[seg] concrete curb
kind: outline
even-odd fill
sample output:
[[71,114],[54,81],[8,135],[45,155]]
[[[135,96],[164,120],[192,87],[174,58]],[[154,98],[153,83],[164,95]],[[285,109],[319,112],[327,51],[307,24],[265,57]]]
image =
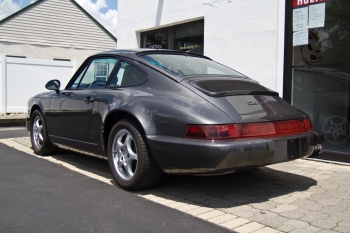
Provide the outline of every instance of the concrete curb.
[[25,116],[0,116],[0,127],[4,127],[21,126],[25,126],[26,124],[26,120]]

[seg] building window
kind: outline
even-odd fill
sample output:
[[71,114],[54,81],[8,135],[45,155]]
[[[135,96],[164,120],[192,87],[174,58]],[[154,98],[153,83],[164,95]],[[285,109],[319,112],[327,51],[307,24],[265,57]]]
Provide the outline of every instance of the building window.
[[102,80],[106,81],[108,76],[108,63],[103,63],[97,62],[99,63],[95,63],[95,80]]
[[287,11],[287,33],[286,44],[287,48],[286,69],[285,68],[286,75],[285,84],[288,89],[286,99],[290,101],[293,105],[307,113],[311,118],[315,129],[324,133],[325,137],[324,150],[334,152],[338,152],[350,154],[350,18],[349,13],[350,1],[346,0],[336,0],[300,1],[294,0],[289,3]]
[[157,31],[146,33],[144,35],[145,44],[144,46],[145,48],[158,49],[169,49],[169,30],[160,30],[162,31]]
[[200,20],[194,22],[183,24],[151,31],[141,33],[142,43],[142,48],[161,49],[172,49],[182,51],[188,51],[199,54],[203,55],[204,49],[204,20]]
[[204,35],[204,24],[202,23],[194,23],[196,24],[185,25],[174,28],[173,33],[173,49],[177,50],[184,51],[190,50],[191,52],[203,55]]

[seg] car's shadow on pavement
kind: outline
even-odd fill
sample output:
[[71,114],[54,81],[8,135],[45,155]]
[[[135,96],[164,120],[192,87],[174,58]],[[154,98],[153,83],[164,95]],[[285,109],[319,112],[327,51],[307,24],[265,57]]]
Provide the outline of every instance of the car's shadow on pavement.
[[275,208],[266,202],[273,198],[276,198],[293,193],[304,191],[317,184],[317,181],[311,178],[282,171],[273,169],[268,167],[261,167],[254,169],[226,175],[205,177],[191,176],[166,176],[160,185],[156,187],[157,190],[205,206],[213,208],[227,208],[256,203],[265,203],[267,209]]
[[107,179],[111,179],[112,183],[117,186],[117,185],[114,181],[109,169],[108,161],[105,159],[103,159],[71,151],[64,149],[59,148],[54,155],[50,155],[54,158],[60,161],[65,162],[79,169],[90,172],[97,175],[101,176]]
[[[165,193],[167,198],[178,202],[179,198],[189,203],[194,203],[203,206],[214,208],[227,208],[256,203],[264,203],[271,199],[297,192],[304,191],[317,184],[315,180],[311,178],[267,167],[261,167],[256,169],[248,170],[243,172],[217,176],[175,176],[165,175],[163,181],[158,185],[152,189],[142,191],[143,196],[148,193],[155,195],[160,192]],[[52,157],[70,164],[80,169],[84,170],[111,180],[112,185],[118,186],[114,181],[110,172],[107,160],[87,156],[83,154],[72,152],[60,148]],[[268,209],[272,207],[266,206]],[[159,192],[154,192],[155,189]]]

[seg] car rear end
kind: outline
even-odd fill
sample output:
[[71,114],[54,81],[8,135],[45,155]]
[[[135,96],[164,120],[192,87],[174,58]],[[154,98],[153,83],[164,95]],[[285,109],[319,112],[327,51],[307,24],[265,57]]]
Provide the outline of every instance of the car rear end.
[[166,172],[172,174],[219,174],[232,172],[260,166],[289,161],[317,154],[322,152],[323,134],[313,130],[312,123],[308,115],[292,106],[279,97],[278,93],[261,86],[255,81],[215,62],[205,59],[186,57],[182,59],[178,57],[171,62],[171,55],[163,63],[160,56],[147,56],[151,63],[170,71],[180,76],[179,83],[207,101],[220,110],[231,119],[231,122],[218,122],[209,125],[202,122],[188,122],[181,138],[158,135],[147,135],[152,154],[162,169]]
[[154,135],[149,137],[153,155],[164,171],[170,174],[221,174],[272,164],[289,161],[318,154],[322,151],[323,134],[313,130],[312,123],[307,115],[289,104],[279,97],[277,93],[270,90],[249,79],[242,77],[200,77],[196,76],[182,80],[181,84],[195,92],[217,107],[231,118],[233,122],[220,122],[211,125],[194,123],[188,124],[182,138],[159,136]]

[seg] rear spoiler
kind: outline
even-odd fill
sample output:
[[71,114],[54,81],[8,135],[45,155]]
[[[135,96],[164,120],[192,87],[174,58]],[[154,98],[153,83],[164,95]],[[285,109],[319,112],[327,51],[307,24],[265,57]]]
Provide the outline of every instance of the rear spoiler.
[[212,79],[210,80],[206,80],[190,81],[190,84],[197,89],[209,96],[214,97],[234,96],[239,95],[262,95],[275,96],[279,96],[279,93],[262,86],[258,83],[245,80],[218,80]]

